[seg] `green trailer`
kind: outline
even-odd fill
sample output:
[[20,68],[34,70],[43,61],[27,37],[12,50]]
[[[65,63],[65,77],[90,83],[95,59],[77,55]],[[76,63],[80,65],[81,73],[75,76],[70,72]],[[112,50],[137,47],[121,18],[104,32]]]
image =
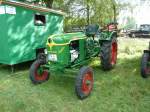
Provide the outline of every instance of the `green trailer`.
[[63,25],[64,13],[60,11],[58,11],[51,9],[46,8],[37,6],[34,5],[21,2],[11,1],[4,1],[0,2],[0,63],[2,64],[13,65],[24,62],[36,59],[36,56],[40,53],[44,51],[45,45],[47,38],[48,37],[53,34],[58,34],[63,32]]

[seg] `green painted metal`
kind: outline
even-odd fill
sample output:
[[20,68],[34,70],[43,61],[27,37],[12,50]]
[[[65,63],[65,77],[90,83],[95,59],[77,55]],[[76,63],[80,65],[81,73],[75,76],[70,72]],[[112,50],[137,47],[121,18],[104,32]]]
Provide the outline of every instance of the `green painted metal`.
[[107,31],[103,31],[100,36],[100,40],[111,40],[113,36],[117,37],[117,35],[116,31],[111,32]]
[[[87,37],[85,33],[77,32],[78,33],[73,33],[59,34],[53,35],[49,37],[46,44],[47,52],[47,58],[49,54],[54,54],[57,56],[57,60],[55,61],[51,61],[49,60],[46,65],[43,66],[51,71],[55,71],[64,70],[67,68],[72,68],[76,67],[80,65],[84,65],[85,63],[89,62],[89,60],[93,57],[95,57],[99,55],[101,47],[101,43],[105,40],[106,41],[112,40],[110,39],[115,38],[112,36],[118,34],[114,31],[104,31],[106,32],[101,32],[100,34],[95,36],[93,41],[93,37]],[[79,52],[79,56],[72,64],[71,59],[71,55],[70,51],[71,47],[71,42],[73,42],[74,41],[78,41],[79,48],[78,49]]]
[[48,64],[53,65],[49,67],[53,68],[51,67],[56,68],[64,68],[72,65],[72,63],[70,61],[71,58],[70,53],[70,48],[69,46],[70,42],[75,41],[75,40],[79,41],[79,47],[80,51],[79,53],[80,55],[78,60],[73,63],[76,64],[80,62],[85,59],[85,57],[86,53],[84,49],[85,47],[86,35],[85,37],[84,33],[68,33],[70,34],[65,33],[67,34],[56,35],[50,36],[48,40],[51,39],[52,39],[52,41],[50,45],[49,44],[47,40],[47,48],[48,54],[56,54],[57,56],[57,60],[58,58],[57,62],[55,62],[49,61]]
[[[11,65],[16,64],[27,61],[32,60],[36,58],[36,51],[37,49],[46,47],[45,44],[49,35],[62,33],[63,31],[63,22],[64,16],[62,13],[44,8],[38,7],[33,7],[32,5],[24,4],[23,4],[19,2],[2,2],[1,6],[0,7],[4,6],[6,11],[6,7],[11,6],[15,8],[16,12],[16,14],[9,14],[5,12],[4,14],[0,14],[0,52],[1,50],[0,57],[0,63],[5,64]],[[42,26],[35,25],[34,20],[35,14],[40,14],[45,16],[46,20],[46,24]]]
[[[52,43],[57,44],[71,44],[69,43],[73,40],[84,39],[86,38],[85,34],[81,32],[76,32],[78,33],[73,33],[59,34],[55,34],[49,37],[50,38],[52,39]],[[47,43],[48,45],[48,40]]]

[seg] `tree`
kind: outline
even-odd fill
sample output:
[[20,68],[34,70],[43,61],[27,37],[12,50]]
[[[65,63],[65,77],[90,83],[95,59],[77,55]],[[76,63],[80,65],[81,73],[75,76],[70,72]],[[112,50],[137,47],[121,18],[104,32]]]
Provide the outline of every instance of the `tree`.
[[52,8],[52,5],[54,0],[42,0],[46,5],[48,8]]
[[[67,13],[67,17],[65,17],[64,26],[65,24],[65,29],[69,29],[71,25],[72,26],[84,26],[90,24],[98,24],[103,25],[108,23],[112,21],[116,21],[116,16],[120,13],[118,13],[120,9],[120,4],[116,3],[116,0],[34,0],[35,3],[45,4],[45,6],[50,8],[59,9]],[[121,8],[123,6],[122,4]]]
[[116,16],[117,15],[118,9],[117,5],[119,5],[114,1],[116,0],[75,0],[73,5],[76,5],[76,7],[74,7],[72,11],[74,15],[73,16],[76,14],[77,16],[75,17],[86,19],[87,23],[88,24],[93,23],[97,23],[104,24],[106,20],[113,21],[115,16],[114,17],[114,12]]
[[132,29],[136,27],[136,23],[135,18],[131,17],[127,17],[127,21],[125,26],[123,27],[126,29]]
[[16,1],[27,2],[37,4],[46,5],[46,7],[51,8],[52,8],[52,7],[54,0],[18,0]]

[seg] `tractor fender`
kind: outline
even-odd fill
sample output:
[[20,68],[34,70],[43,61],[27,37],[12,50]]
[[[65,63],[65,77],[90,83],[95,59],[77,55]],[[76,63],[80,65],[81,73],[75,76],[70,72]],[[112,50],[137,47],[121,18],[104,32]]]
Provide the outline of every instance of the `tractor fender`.
[[117,37],[117,32],[115,31],[111,31],[113,32],[102,32],[102,33],[100,37],[100,41],[108,41],[112,39],[113,37]]
[[109,36],[110,41],[113,37],[117,37],[117,32],[116,31],[112,31]]

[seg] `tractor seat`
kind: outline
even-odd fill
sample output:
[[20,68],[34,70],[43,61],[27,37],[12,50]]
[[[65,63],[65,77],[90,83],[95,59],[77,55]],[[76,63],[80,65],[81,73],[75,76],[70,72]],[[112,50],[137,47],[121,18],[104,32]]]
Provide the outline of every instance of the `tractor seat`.
[[85,32],[86,36],[89,37],[94,37],[98,32],[99,34],[99,25],[90,25],[86,27]]

